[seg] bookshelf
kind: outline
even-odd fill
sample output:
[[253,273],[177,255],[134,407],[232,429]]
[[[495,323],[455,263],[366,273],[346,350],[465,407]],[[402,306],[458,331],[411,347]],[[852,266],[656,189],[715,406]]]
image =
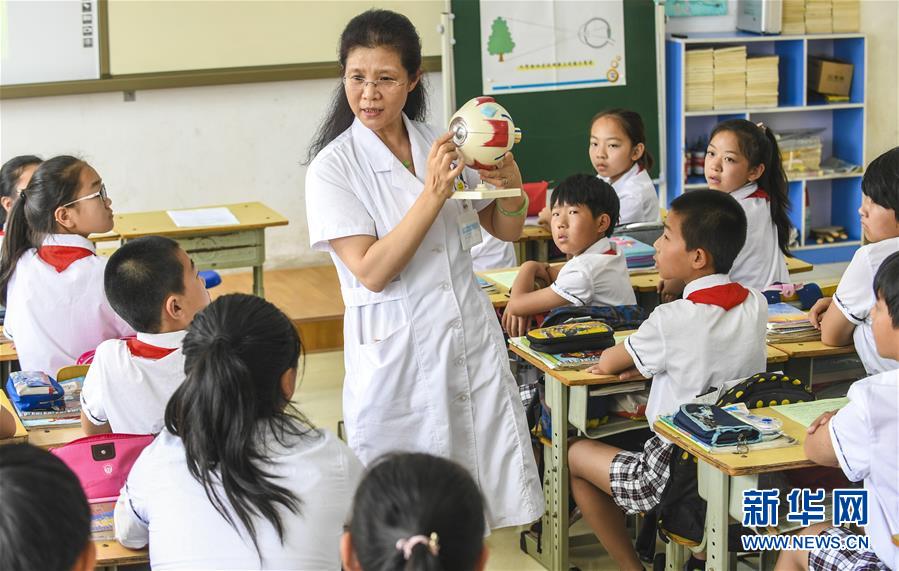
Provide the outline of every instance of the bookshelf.
[[[690,34],[686,37],[669,36],[666,42],[666,105],[667,203],[686,191],[706,187],[703,175],[685,177],[685,155],[699,138],[705,139],[719,121],[732,118],[743,118],[756,122],[763,122],[776,132],[808,128],[821,129],[822,160],[833,156],[860,167],[864,165],[866,40],[862,33],[766,36],[740,32]],[[792,254],[810,263],[848,262],[862,241],[860,220],[857,210],[861,204],[861,172],[798,176],[789,180],[790,218],[799,235]],[[778,76],[778,103],[776,107],[698,110],[686,111],[686,50],[745,46],[749,57],[779,55]],[[808,58],[814,56],[832,58],[849,62],[854,66],[849,102],[828,104],[806,90]],[[847,240],[821,244],[816,243],[810,232],[811,227],[843,225],[848,236]]]

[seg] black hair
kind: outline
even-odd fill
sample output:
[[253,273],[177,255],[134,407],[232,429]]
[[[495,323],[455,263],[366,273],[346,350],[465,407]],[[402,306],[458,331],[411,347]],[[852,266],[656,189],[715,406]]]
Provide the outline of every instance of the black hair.
[[[347,57],[353,49],[359,47],[370,48],[383,47],[391,49],[399,54],[403,66],[411,80],[415,80],[421,70],[422,59],[420,38],[414,26],[406,16],[389,10],[371,9],[352,18],[341,34],[338,52],[338,61],[342,76],[345,72]],[[355,118],[341,81],[334,90],[329,110],[319,126],[307,153],[305,164],[309,164],[315,156],[339,135],[351,126]],[[403,110],[410,119],[420,121],[425,119],[427,112],[427,93],[423,74],[414,89],[408,93]]]
[[28,249],[40,247],[46,235],[53,233],[56,227],[55,216],[56,209],[74,200],[80,187],[80,176],[86,162],[71,156],[57,156],[41,163],[34,173],[28,185],[14,205],[10,212],[2,248],[2,258],[0,258],[0,304],[6,305],[7,287],[19,259]]
[[[260,515],[273,526],[283,542],[284,526],[278,513],[279,505],[298,515],[303,501],[286,488],[277,484],[273,475],[264,467],[271,461],[265,441],[272,436],[285,447],[289,438],[307,435],[315,429],[282,393],[281,377],[288,370],[297,367],[302,350],[299,335],[288,317],[268,301],[252,295],[232,294],[218,298],[196,315],[183,341],[185,380],[169,400],[165,413],[165,427],[183,441],[189,473],[203,486],[212,505],[235,530],[240,531],[232,512],[249,534],[258,553],[255,518]],[[225,497],[218,491],[220,485]]]
[[[403,453],[384,456],[370,467],[356,491],[353,502],[352,518],[349,527],[351,542],[360,566],[367,571],[436,571],[440,570],[469,571],[475,568],[482,551],[485,526],[484,502],[478,487],[466,469],[450,460],[422,453]],[[428,545],[420,543],[412,548],[408,562],[396,541],[420,535],[430,538],[433,533],[439,546],[438,555],[433,555]]]
[[[0,569],[15,571],[38,569],[46,571],[69,571],[88,546],[90,539],[91,515],[87,500],[77,477],[59,458],[35,446],[23,443],[0,446],[0,521]],[[48,539],[52,544],[48,549]]]
[[633,147],[641,143],[645,146],[641,157],[637,159],[636,163],[645,170],[650,170],[655,162],[647,147],[646,139],[645,128],[642,118],[637,112],[621,108],[614,108],[602,111],[594,116],[590,124],[592,128],[596,121],[604,117],[608,117],[615,120],[629,138]]
[[612,186],[594,175],[582,174],[574,174],[565,179],[552,191],[550,208],[554,208],[558,205],[585,205],[590,211],[594,219],[605,213],[610,217],[610,225],[605,234],[607,236],[611,235],[614,227],[618,224],[620,215],[620,201],[617,194]]
[[883,299],[887,307],[891,320],[894,329],[899,329],[899,252],[895,252],[884,259],[875,275],[873,286],[874,290],[875,296]]
[[[21,155],[13,158],[6,162],[0,169],[0,197],[10,198],[14,198],[19,190],[18,183],[24,169],[29,166],[34,165],[38,165],[43,161],[39,157],[32,155]],[[7,213],[5,209],[0,208],[0,226],[6,223]]]
[[672,201],[670,207],[681,219],[681,231],[687,250],[704,249],[710,256],[716,273],[728,274],[737,256],[745,244],[747,231],[747,218],[742,208],[731,194],[704,189],[691,191],[681,195]]
[[893,210],[898,223],[899,221],[899,147],[895,147],[880,155],[869,164],[862,179],[862,192],[874,202],[884,208]]
[[114,311],[138,332],[155,333],[160,329],[163,304],[169,295],[185,293],[185,285],[183,275],[184,269],[177,255],[180,248],[177,242],[169,238],[158,236],[146,236],[126,242],[111,255],[105,268],[104,279],[105,293]]
[[751,168],[764,164],[764,171],[757,181],[758,187],[768,193],[771,217],[777,230],[779,248],[785,255],[789,255],[789,241],[791,226],[788,214],[790,208],[787,179],[782,165],[779,147],[774,133],[766,126],[761,126],[744,119],[730,119],[721,122],[712,131],[710,139],[720,132],[725,131],[733,133],[737,138],[741,153],[746,157]]

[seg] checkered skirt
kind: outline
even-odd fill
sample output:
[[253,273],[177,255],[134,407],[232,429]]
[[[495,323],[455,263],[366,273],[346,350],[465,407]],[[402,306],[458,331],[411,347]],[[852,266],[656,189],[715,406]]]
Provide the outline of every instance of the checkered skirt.
[[670,460],[674,446],[661,440],[658,436],[653,436],[645,443],[643,452],[622,451],[613,458],[610,468],[610,481],[613,501],[628,514],[645,513],[658,505],[670,475]]
[[[817,549],[811,551],[809,555],[809,570],[814,571],[877,571],[884,570],[889,571],[888,567],[877,557],[873,550],[831,550]],[[843,527],[831,527],[820,533],[819,536],[835,536],[844,538],[854,534]]]

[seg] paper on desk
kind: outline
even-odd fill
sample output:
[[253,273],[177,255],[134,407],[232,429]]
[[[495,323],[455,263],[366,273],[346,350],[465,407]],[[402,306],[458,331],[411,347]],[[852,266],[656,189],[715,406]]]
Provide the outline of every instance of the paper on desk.
[[216,207],[214,208],[208,208],[188,210],[172,210],[166,212],[177,227],[197,227],[238,225],[240,223],[228,207]]
[[810,426],[812,422],[825,412],[827,412],[840,409],[849,402],[849,398],[843,397],[842,398],[824,399],[810,402],[771,406],[771,408],[790,419],[806,427]]
[[509,270],[492,272],[484,274],[482,274],[486,280],[490,281],[510,290],[517,276],[519,270],[516,268]]

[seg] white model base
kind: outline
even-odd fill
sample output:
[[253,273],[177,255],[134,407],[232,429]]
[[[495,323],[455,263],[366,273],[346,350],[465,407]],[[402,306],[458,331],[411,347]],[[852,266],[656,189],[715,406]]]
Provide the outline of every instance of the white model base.
[[466,199],[470,200],[493,199],[521,196],[521,188],[501,189],[490,189],[482,184],[470,190],[457,191],[450,197],[453,199]]

